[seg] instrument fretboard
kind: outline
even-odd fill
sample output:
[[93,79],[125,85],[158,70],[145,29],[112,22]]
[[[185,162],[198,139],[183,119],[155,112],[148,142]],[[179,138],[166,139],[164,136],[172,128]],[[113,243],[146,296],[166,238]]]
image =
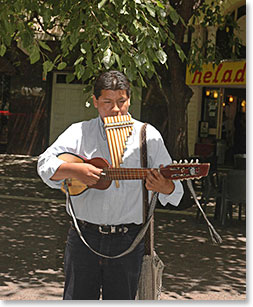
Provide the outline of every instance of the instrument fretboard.
[[147,175],[148,171],[152,170],[150,169],[131,168],[106,168],[108,169],[104,169],[105,176],[110,180],[118,180],[145,179]]

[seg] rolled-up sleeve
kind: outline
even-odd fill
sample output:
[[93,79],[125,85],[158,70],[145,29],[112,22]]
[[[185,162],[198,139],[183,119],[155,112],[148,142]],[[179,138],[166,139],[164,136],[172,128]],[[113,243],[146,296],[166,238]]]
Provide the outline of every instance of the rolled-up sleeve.
[[175,187],[174,191],[170,194],[161,194],[160,192],[158,197],[161,204],[165,206],[165,205],[169,203],[170,204],[176,206],[178,206],[181,200],[184,193],[183,187],[180,181],[176,180],[174,180]]
[[55,173],[60,166],[61,164],[66,163],[55,156],[48,156],[48,152],[46,152],[39,156],[37,167],[37,170],[39,175],[46,184],[52,188],[59,189],[63,180],[57,181],[49,179],[55,174]]
[[49,186],[53,188],[60,189],[61,185],[64,180],[56,181],[50,179],[55,173],[60,166],[61,165],[66,162],[58,158],[58,155],[65,152],[75,152],[77,148],[78,137],[79,133],[79,125],[71,125],[68,129],[64,131],[52,145],[43,153],[39,157],[37,165],[37,171],[39,175],[45,183]]

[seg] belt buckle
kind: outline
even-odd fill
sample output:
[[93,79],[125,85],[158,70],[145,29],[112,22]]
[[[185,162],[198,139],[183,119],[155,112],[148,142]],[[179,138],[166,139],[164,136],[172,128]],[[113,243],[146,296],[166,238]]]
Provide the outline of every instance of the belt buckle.
[[109,232],[108,231],[104,231],[103,228],[103,226],[99,226],[99,232],[103,234],[109,234]]
[[[99,226],[99,232],[103,234],[117,233],[116,232],[116,226],[115,226],[103,225],[103,226]],[[108,229],[108,231],[103,230],[103,227],[106,226]]]
[[129,229],[127,229],[129,228],[124,226],[123,229],[124,234],[128,232]]
[[[98,228],[100,233],[108,235],[109,234],[115,234],[117,231],[115,230],[117,230],[116,226],[108,225],[100,225]],[[128,233],[128,227],[123,226],[118,229],[118,233],[119,232],[123,232],[125,234],[127,231]],[[104,227],[108,228],[107,232],[103,227]]]

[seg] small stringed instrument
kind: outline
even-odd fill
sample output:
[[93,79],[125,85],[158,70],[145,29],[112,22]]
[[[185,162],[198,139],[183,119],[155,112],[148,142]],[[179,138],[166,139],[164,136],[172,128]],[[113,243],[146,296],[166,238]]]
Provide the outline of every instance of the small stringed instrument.
[[[70,178],[66,179],[66,183],[68,186],[69,194],[72,196],[76,196],[80,194],[89,188],[93,188],[103,190],[107,189],[111,184],[113,180],[141,180],[145,179],[150,168],[122,168],[120,167],[116,168],[111,166],[107,160],[99,157],[90,159],[87,159],[78,155],[70,153],[63,153],[59,155],[58,154],[58,158],[66,162],[71,163],[88,163],[94,165],[95,167],[103,169],[101,176],[97,183],[94,185],[88,186],[84,184],[78,180],[74,178]],[[164,177],[173,180],[177,180],[194,179],[203,177],[208,175],[210,164],[208,163],[176,163],[157,169]],[[65,185],[63,182],[61,189],[66,194]]]

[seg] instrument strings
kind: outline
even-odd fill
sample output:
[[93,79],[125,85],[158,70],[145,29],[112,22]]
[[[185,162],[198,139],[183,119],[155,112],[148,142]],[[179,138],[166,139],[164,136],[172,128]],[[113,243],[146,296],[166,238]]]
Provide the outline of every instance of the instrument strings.
[[[113,168],[119,168],[121,163],[122,163],[122,159],[126,145],[126,142],[128,138],[132,133],[133,126],[133,122],[130,115],[121,115],[117,116],[104,117],[104,125],[108,142],[109,149]],[[117,179],[115,182],[117,188],[119,187],[119,183]]]

